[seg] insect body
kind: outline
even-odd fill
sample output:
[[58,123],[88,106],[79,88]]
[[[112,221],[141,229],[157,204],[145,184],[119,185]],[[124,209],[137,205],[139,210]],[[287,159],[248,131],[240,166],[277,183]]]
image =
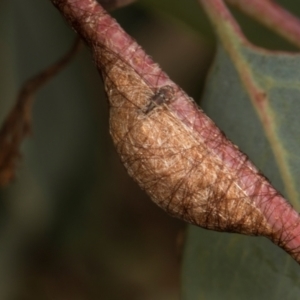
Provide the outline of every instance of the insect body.
[[147,106],[144,112],[147,114],[152,111],[155,107],[161,106],[161,105],[169,103],[172,99],[174,95],[174,89],[170,86],[167,85],[158,89],[158,91],[150,98],[150,102]]

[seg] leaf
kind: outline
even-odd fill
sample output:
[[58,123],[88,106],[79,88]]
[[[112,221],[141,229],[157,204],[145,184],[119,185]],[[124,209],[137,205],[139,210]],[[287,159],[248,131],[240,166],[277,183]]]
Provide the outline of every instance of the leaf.
[[299,284],[299,267],[296,262],[280,249],[272,244],[267,240],[263,238],[242,236],[242,235],[213,232],[194,227],[190,227],[188,233],[188,242],[186,245],[182,276],[182,299],[225,299],[297,299],[300,291]]
[[[275,159],[261,122],[247,92],[242,84],[234,62],[229,57],[226,51],[220,45],[205,91],[202,104],[205,111],[227,135],[235,143],[246,153],[271,181],[275,187],[288,196],[295,206],[300,206],[299,193],[299,187],[296,182],[299,177],[300,163],[297,154],[300,145],[299,132],[299,119],[297,115],[299,108],[300,55],[271,53],[243,45],[238,50],[249,71],[253,72],[255,84],[264,89],[268,100],[265,112],[275,127],[273,140],[280,142],[281,156],[280,169]],[[296,299],[299,294],[299,285],[300,273],[299,266],[288,255],[265,239],[205,231],[190,226],[186,246],[183,267],[183,299]],[[276,142],[271,145],[277,147]],[[284,170],[284,174],[278,170]]]

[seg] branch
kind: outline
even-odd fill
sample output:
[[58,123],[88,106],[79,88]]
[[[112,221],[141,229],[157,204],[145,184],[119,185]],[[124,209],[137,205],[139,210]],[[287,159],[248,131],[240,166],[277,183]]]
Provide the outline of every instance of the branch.
[[[120,27],[95,0],[51,0],[69,23],[85,41],[91,50],[96,64],[102,76],[110,105],[110,131],[117,150],[128,172],[150,196],[155,203],[172,215],[193,224],[209,229],[265,236],[284,249],[300,263],[300,222],[299,215],[259,172],[243,153],[225,137],[215,125],[177,85],[171,81],[168,77]],[[203,5],[212,13],[219,11],[224,18],[231,18],[221,1],[213,0],[203,1]]]
[[70,50],[61,58],[55,63],[25,82],[19,92],[16,103],[7,117],[2,126],[0,132],[0,187],[3,187],[9,184],[14,178],[17,162],[20,156],[20,147],[22,142],[31,130],[31,116],[32,106],[36,92],[59,72],[73,59],[79,48],[80,44],[80,40],[77,38]]

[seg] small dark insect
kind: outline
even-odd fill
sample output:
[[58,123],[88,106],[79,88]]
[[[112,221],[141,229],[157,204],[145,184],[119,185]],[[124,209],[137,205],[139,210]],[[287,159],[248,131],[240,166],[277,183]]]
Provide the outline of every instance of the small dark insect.
[[155,107],[161,106],[162,104],[166,104],[170,102],[172,99],[174,95],[174,89],[170,86],[167,85],[158,89],[156,93],[150,98],[150,102],[147,106],[144,112],[146,114],[147,114],[152,111]]

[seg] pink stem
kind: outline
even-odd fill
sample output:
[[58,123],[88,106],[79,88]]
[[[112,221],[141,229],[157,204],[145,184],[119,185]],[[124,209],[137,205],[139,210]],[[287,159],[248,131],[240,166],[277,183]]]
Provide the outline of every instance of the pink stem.
[[[160,177],[155,179],[156,175],[162,176],[154,169],[149,171],[154,180],[150,187],[143,187],[159,205],[178,217],[209,229],[239,232],[249,234],[264,235],[283,248],[300,263],[300,220],[298,214],[258,171],[248,159],[228,140],[224,136],[211,120],[200,110],[196,106],[183,91],[172,82],[168,77],[120,27],[103,9],[95,0],[51,0],[70,24],[85,41],[91,49],[98,68],[105,68],[103,60],[113,57],[104,53],[108,51],[123,62],[118,72],[124,71],[122,81],[135,77],[132,71],[140,77],[140,85],[151,91],[167,86],[175,91],[175,100],[168,105],[171,115],[161,110],[163,117],[168,116],[174,126],[179,126],[179,131],[190,133],[199,146],[194,149],[203,149],[204,153],[190,152],[191,156],[181,156],[190,166],[193,156],[204,158],[197,160],[199,170],[205,165],[207,171],[193,181],[192,175],[194,171],[197,176],[197,168],[192,167],[189,171],[188,186],[192,192],[193,188],[200,188],[204,179],[202,175],[209,179],[208,185],[212,191],[207,194],[212,195],[205,204],[210,210],[203,220],[202,202],[198,204],[191,201],[181,208],[179,203],[172,204],[181,191],[181,186],[187,182],[180,179],[180,185],[171,186],[165,190],[172,190],[171,200],[166,205],[162,200],[157,202],[155,185],[166,182],[172,185],[179,172],[170,173],[170,178]],[[117,120],[125,123],[120,125],[121,130],[127,125],[126,114],[137,115],[140,120],[141,108],[137,107],[136,112],[130,112],[127,104],[120,113],[124,120]],[[222,9],[222,1],[214,0],[207,0],[202,3],[220,10],[229,18],[226,11]],[[218,186],[219,172],[226,178],[222,181],[230,184],[223,190]],[[220,213],[210,206],[216,201],[215,197],[223,197],[220,202],[216,202],[216,207],[224,210]],[[253,220],[243,211],[243,207],[252,208]],[[141,185],[146,184],[140,174],[132,173],[132,177],[137,176],[137,180]],[[226,222],[238,219],[249,223],[238,224]],[[132,147],[132,151],[142,152],[145,147]],[[139,162],[133,160],[131,155],[130,159],[123,159],[127,164]],[[143,158],[143,163],[148,166],[153,160]],[[106,72],[113,74],[114,66],[110,65]],[[134,140],[120,145],[124,147],[130,147]],[[186,148],[186,144],[182,145],[185,151],[193,151],[193,147]],[[192,193],[185,192],[182,197],[193,197]],[[147,137],[143,137],[146,148],[150,141]],[[133,98],[130,103],[131,107],[138,106]],[[107,93],[114,93],[112,86],[108,86]],[[151,120],[151,116],[141,118],[146,122]],[[117,113],[119,103],[115,103],[114,112]],[[159,138],[154,138],[151,142],[155,143],[162,135],[158,132]],[[163,124],[163,120],[158,119],[153,126],[159,123]],[[224,195],[224,191],[233,191],[230,195]],[[167,127],[163,127],[164,134],[168,135]],[[136,126],[131,126],[132,131],[140,129]],[[253,219],[259,219],[261,224],[256,224]],[[166,150],[170,152],[171,147],[164,145]],[[165,151],[156,147],[152,151]],[[127,85],[121,88],[126,94]],[[217,217],[211,223],[207,222],[213,217]],[[160,166],[160,160],[155,160],[156,165]],[[130,131],[126,136],[134,137]],[[174,163],[171,168],[179,168]],[[200,212],[200,217],[192,214]],[[105,83],[113,81],[112,77]],[[143,130],[144,124],[139,122]],[[222,212],[230,214],[225,216]],[[185,198],[180,200],[185,203]],[[142,170],[146,173],[150,170]],[[179,138],[185,139],[184,135]],[[173,130],[172,126],[168,129]],[[218,167],[217,171],[214,166]]]
[[276,32],[284,38],[285,38],[293,44],[300,48],[300,20],[289,12],[284,9],[273,1],[267,0],[224,0],[227,2],[236,7],[270,29]]

